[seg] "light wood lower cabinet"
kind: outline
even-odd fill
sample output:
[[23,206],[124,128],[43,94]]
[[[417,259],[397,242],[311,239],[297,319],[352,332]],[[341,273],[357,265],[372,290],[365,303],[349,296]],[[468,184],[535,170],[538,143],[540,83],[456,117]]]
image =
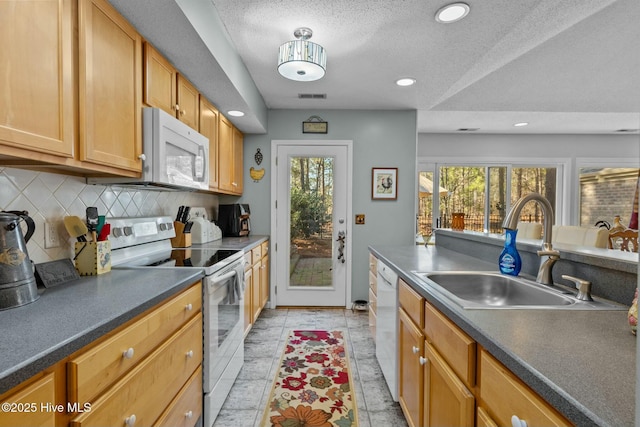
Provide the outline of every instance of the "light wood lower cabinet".
[[202,406],[201,402],[202,390],[202,368],[198,367],[186,384],[158,421],[153,425],[156,427],[192,427],[197,419],[202,415]]
[[488,416],[498,425],[511,425],[513,415],[526,422],[528,426],[568,426],[573,425],[548,404],[504,366],[483,349],[480,353],[480,405]]
[[424,390],[422,370],[420,363],[420,358],[423,353],[424,337],[421,331],[413,322],[403,308],[400,308],[399,313],[399,388],[398,397],[400,405],[410,427],[417,427],[421,425],[422,416],[424,407]]
[[425,341],[425,357],[421,357],[420,363],[423,364],[424,386],[424,409],[422,425],[426,427],[451,426],[458,426],[473,427],[475,415],[475,400],[474,396],[442,357],[431,344]]
[[245,284],[246,288],[244,305],[245,309],[245,335],[248,333],[268,301],[270,288],[269,283],[269,257],[268,255],[269,241],[267,240],[247,251],[245,255]]
[[54,373],[49,373],[39,380],[21,390],[14,393],[2,400],[2,410],[0,418],[0,427],[32,426],[35,427],[51,427],[55,426],[55,416],[56,412],[53,410],[49,411],[43,410],[42,405],[48,403],[55,404],[55,388]]
[[167,407],[202,362],[202,315],[199,313],[161,346],[102,395],[92,405],[90,410],[71,420],[71,427],[98,425],[152,425]]
[[530,426],[571,426],[570,422],[500,363],[484,349],[479,348],[475,341],[443,314],[423,298],[400,278],[399,283],[399,403],[410,427],[465,426],[491,427],[511,425],[513,415],[524,421]]

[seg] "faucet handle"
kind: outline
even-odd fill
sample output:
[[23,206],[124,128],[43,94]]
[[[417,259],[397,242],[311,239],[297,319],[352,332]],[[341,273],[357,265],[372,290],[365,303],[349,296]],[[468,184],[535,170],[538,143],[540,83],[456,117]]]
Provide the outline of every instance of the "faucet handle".
[[566,280],[572,281],[578,290],[577,299],[583,301],[593,301],[590,293],[591,291],[591,282],[583,279],[578,278],[568,275],[562,275],[561,277]]
[[541,250],[537,251],[537,255],[540,256],[548,256],[557,260],[558,259],[560,258],[560,252],[556,250],[550,249],[552,250]]

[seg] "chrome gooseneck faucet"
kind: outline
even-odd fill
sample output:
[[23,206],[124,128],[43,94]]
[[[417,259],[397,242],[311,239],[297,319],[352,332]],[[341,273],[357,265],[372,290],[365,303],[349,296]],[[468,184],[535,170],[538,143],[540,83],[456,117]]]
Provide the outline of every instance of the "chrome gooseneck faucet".
[[543,211],[543,223],[544,227],[542,249],[536,252],[541,259],[541,261],[536,280],[539,283],[547,285],[553,285],[552,270],[554,264],[560,257],[559,251],[553,249],[552,244],[552,229],[554,222],[554,214],[553,209],[549,201],[538,193],[529,193],[518,200],[512,207],[503,221],[503,228],[512,230],[516,230],[521,211],[526,203],[533,200],[537,202],[541,207]]

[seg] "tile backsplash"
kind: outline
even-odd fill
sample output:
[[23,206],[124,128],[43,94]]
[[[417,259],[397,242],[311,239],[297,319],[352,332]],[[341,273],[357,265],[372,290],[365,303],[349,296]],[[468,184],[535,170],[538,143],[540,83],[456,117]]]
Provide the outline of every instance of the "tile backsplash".
[[[64,227],[63,218],[68,215],[74,215],[84,219],[87,206],[96,206],[100,214],[109,217],[168,215],[174,217],[180,204],[195,207],[205,207],[212,217],[217,211],[218,199],[216,195],[192,192],[161,191],[100,185],[88,185],[83,177],[0,167],[0,210],[26,210],[33,219],[36,225],[35,233],[27,245],[30,259],[36,263],[72,257],[73,240],[68,235]],[[61,239],[61,247],[45,248],[45,222],[55,228]]]

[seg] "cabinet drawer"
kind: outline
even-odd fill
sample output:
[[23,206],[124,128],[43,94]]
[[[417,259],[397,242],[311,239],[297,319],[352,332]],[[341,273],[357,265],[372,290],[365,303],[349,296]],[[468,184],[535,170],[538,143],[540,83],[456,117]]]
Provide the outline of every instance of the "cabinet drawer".
[[482,349],[480,359],[480,394],[483,406],[491,418],[499,425],[510,425],[512,416],[516,415],[530,426],[542,425],[547,426],[571,426],[570,422],[549,405],[524,383],[523,383],[499,362]]
[[200,312],[202,299],[201,283],[199,282],[126,328],[77,357],[68,362],[68,398],[70,402],[89,402],[98,394],[134,366],[196,313]]
[[245,271],[246,271],[252,268],[252,251],[247,251],[244,256],[245,262]]
[[370,288],[373,292],[373,293],[377,295],[377,277],[373,272],[369,272],[369,284]]
[[202,383],[202,368],[198,367],[187,383],[173,401],[165,412],[154,425],[156,427],[193,427],[202,413],[203,398]]
[[145,426],[152,425],[175,397],[196,369],[202,364],[202,315],[198,314],[141,363],[92,404],[91,411],[81,414],[70,422],[71,427],[88,426],[114,426],[126,424],[126,419],[131,424]]
[[398,282],[398,298],[400,307],[402,307],[416,325],[423,329],[424,325],[424,299],[406,283],[401,278]]
[[476,349],[476,342],[461,330],[447,318],[430,304],[425,301],[425,312],[424,329],[426,338],[439,352],[462,381],[470,388],[475,385]]
[[270,242],[266,241],[261,244],[261,253],[262,257],[264,257],[268,255],[269,247],[269,243]]
[[251,252],[252,252],[252,258],[253,264],[259,262],[262,257],[262,250],[261,246],[256,246],[258,247],[253,248]]
[[370,288],[369,293],[369,300],[370,308],[374,311],[372,312],[377,313],[377,298],[376,296]]
[[374,255],[370,253],[369,256],[369,269],[371,273],[375,276],[377,276],[377,259]]
[[49,426],[53,427],[55,424],[55,410],[45,411],[41,410],[41,403],[49,403],[53,405],[56,403],[55,396],[54,373],[49,373],[41,379],[3,400],[1,405],[9,404],[8,410],[3,410],[0,419],[0,427],[33,426]]

